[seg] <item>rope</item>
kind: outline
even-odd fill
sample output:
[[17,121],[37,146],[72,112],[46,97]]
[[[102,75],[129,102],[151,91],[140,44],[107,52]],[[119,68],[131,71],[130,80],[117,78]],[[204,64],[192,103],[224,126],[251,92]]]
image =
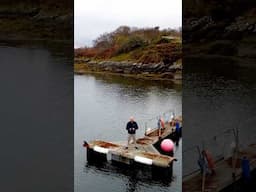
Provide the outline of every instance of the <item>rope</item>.
[[149,121],[156,120],[157,119],[158,121],[159,117],[160,116],[164,116],[169,113],[174,113],[175,115],[175,110],[170,110],[163,112],[162,115],[159,115],[149,119],[144,119],[144,121]]
[[166,117],[169,113],[171,117],[171,113],[173,115],[175,115],[175,110],[169,110],[164,112],[160,115],[158,115],[154,117],[147,119],[142,119],[138,121],[143,121],[140,123],[146,125],[147,123],[147,125],[151,122],[156,121],[156,123],[160,116],[161,117]]
[[[226,146],[225,140],[228,134],[233,137],[232,129],[227,129],[222,131],[221,131],[213,136],[207,137],[207,139],[203,139],[201,143],[202,147],[202,149],[206,149],[206,150],[210,151],[214,158],[214,160],[215,162],[220,159],[224,158],[224,152],[222,152],[222,147],[223,149],[225,145]],[[184,156],[188,157],[192,157],[192,161],[194,161],[194,163],[197,163],[201,156],[201,151],[198,143],[194,145],[190,146],[187,148],[183,150],[183,158]],[[195,166],[190,167],[190,165],[187,166],[188,170],[191,170],[184,175],[185,177],[190,175],[200,170],[200,168],[196,168],[195,170]],[[216,141],[218,145],[218,147],[217,152],[216,150],[214,155],[211,150],[210,148],[209,150],[209,146],[213,146],[216,147]],[[204,177],[204,173],[202,175],[202,189],[204,188],[204,184],[203,184],[205,180],[203,177]],[[194,155],[198,152],[198,156]],[[189,153],[192,153],[189,155],[185,155]],[[211,144],[215,143],[214,144],[214,145]],[[205,170],[203,170],[204,171],[205,173]]]

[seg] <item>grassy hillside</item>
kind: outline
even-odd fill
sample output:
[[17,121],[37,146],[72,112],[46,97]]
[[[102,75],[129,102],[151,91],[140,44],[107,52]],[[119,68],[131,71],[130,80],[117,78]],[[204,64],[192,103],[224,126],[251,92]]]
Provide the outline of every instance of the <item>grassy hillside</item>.
[[103,34],[96,39],[95,39],[92,47],[87,47],[75,49],[75,57],[81,57],[95,60],[132,61],[142,63],[156,63],[163,62],[168,64],[178,60],[181,58],[181,34],[179,31],[170,29],[166,30],[161,30],[157,27],[153,28],[131,28],[127,26],[122,26],[112,32]]

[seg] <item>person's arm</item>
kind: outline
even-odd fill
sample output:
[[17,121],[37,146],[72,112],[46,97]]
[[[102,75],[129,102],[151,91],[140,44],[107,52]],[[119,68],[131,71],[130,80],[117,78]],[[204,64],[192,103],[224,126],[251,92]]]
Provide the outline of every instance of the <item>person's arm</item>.
[[138,127],[138,126],[136,122],[135,123],[135,128],[137,131]]
[[129,121],[126,126],[126,130],[130,129],[129,128]]

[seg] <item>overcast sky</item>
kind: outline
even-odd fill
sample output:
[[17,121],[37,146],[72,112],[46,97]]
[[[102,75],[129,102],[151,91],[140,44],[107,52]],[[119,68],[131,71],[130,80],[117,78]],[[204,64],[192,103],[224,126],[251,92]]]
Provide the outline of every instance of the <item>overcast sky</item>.
[[153,27],[158,26],[162,29],[167,28],[177,28],[181,27],[182,19],[182,0],[75,0],[75,47],[90,46],[92,45],[92,41],[98,37],[101,34],[112,31],[119,27],[124,25],[132,27]]

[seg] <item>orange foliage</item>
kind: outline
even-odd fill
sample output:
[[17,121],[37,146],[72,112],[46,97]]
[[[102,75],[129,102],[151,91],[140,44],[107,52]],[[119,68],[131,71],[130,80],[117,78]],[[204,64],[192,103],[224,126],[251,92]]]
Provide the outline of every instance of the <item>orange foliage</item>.
[[91,58],[96,56],[98,51],[96,51],[98,50],[94,48],[90,48],[84,47],[86,48],[81,48],[75,49],[75,57],[82,57]]
[[[164,60],[171,55],[177,57],[175,56],[180,56],[180,49],[177,51],[172,50],[178,45],[172,43],[171,42],[172,46],[164,45],[162,47],[158,47],[159,44],[169,44],[170,41],[167,39],[163,40],[163,36],[181,37],[181,31],[176,30],[172,29],[168,29],[160,30],[159,27],[149,28],[131,28],[127,26],[121,26],[112,32],[103,34],[93,41],[93,46],[75,49],[75,56],[78,57],[94,58],[99,59],[109,59],[118,55],[132,52],[131,59],[140,60],[147,62],[160,61]],[[165,52],[168,52],[167,56]]]

